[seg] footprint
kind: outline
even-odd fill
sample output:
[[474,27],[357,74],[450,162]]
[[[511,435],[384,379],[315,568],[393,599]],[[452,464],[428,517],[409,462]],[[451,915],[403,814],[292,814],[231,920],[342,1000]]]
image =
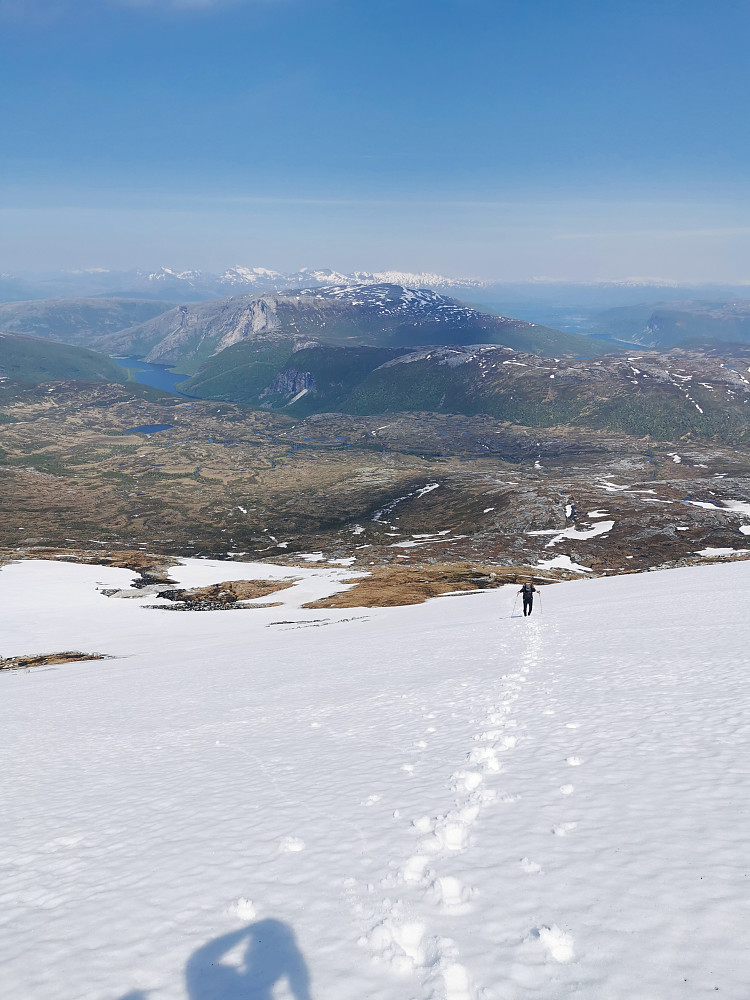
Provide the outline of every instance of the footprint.
[[457,962],[450,962],[441,970],[445,989],[445,1000],[472,1000],[474,995],[469,974],[465,967]]
[[496,752],[493,747],[479,747],[472,750],[468,755],[468,763],[475,764],[483,766],[485,770],[492,772],[500,772],[501,766],[497,759]]
[[483,788],[471,794],[471,799],[473,802],[477,802],[481,805],[486,805],[496,801],[499,793],[494,789]]
[[482,774],[477,771],[469,771],[463,770],[455,772],[452,778],[454,791],[470,793],[476,789],[484,780]]
[[550,926],[542,926],[533,930],[531,937],[537,939],[549,954],[551,958],[560,963],[570,962],[575,957],[573,937],[554,924]]
[[387,962],[398,972],[410,972],[424,965],[426,957],[424,942],[424,926],[418,922],[401,923],[388,917],[373,928],[367,936],[360,939],[360,943],[367,945],[376,959]]
[[582,763],[582,759],[576,756],[573,756],[566,758],[566,763],[571,766],[580,766]]
[[522,870],[528,874],[538,874],[542,873],[542,867],[537,863],[533,862],[528,858],[524,856],[519,863]]
[[461,821],[469,825],[475,822],[479,813],[479,807],[474,805],[468,805],[459,811],[458,815]]
[[421,923],[416,922],[394,923],[392,928],[394,940],[398,945],[411,960],[415,966],[423,965],[425,960],[424,941],[424,927]]
[[361,805],[369,806],[373,805],[381,800],[381,796],[377,794],[372,794],[366,799],[361,802]]
[[401,875],[405,882],[409,884],[417,884],[424,880],[429,859],[426,855],[414,855],[405,863],[401,870]]
[[254,920],[257,914],[256,908],[251,900],[241,896],[229,909],[230,913],[237,916],[240,920],[245,921]]
[[578,824],[575,822],[565,822],[553,827],[552,831],[555,836],[567,836],[568,832],[576,829]]
[[288,836],[281,839],[279,846],[279,851],[283,853],[293,853],[302,851],[305,847],[305,842],[300,838],[292,836]]
[[454,940],[447,938],[439,938],[434,945],[434,953],[431,957],[429,963],[433,973],[429,976],[430,984],[434,986],[431,995],[435,1000],[475,1000],[476,996],[470,976],[466,968],[459,960],[458,952]]
[[454,852],[462,851],[468,846],[471,826],[475,821],[479,813],[479,806],[471,805],[459,810],[453,811],[438,821],[435,827],[433,838],[424,844],[426,850],[431,848],[433,852],[443,850]]
[[462,851],[468,846],[469,838],[469,830],[467,826],[459,820],[455,821],[451,820],[442,823],[435,831],[435,836],[437,844],[437,848],[457,852]]
[[564,795],[571,795],[574,791],[574,786],[571,784],[567,784],[560,786],[560,792]]
[[427,892],[427,898],[444,910],[454,913],[461,913],[466,912],[470,900],[473,894],[472,890],[457,878],[452,876],[443,876],[435,879]]
[[572,729],[576,729],[580,728],[580,723],[575,722],[571,722],[566,724],[566,728]]

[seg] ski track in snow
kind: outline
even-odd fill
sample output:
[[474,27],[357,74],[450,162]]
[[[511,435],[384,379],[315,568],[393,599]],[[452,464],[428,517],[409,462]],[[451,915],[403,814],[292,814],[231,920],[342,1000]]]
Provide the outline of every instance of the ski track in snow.
[[[248,578],[298,576],[303,582],[274,596],[284,608],[179,615],[141,609],[138,600],[104,599],[94,585],[126,586],[133,574],[99,567],[26,562],[0,571],[4,654],[74,648],[112,653],[118,660],[2,674],[4,832],[0,855],[2,1000],[170,1000],[309,999],[291,970],[295,955],[309,968],[312,1000],[633,1000],[745,995],[748,912],[745,858],[750,775],[742,763],[750,730],[746,708],[748,627],[735,613],[750,596],[750,564],[741,563],[549,586],[530,620],[511,616],[515,588],[401,608],[325,613],[337,629],[299,628],[317,619],[299,603],[335,589],[350,571],[251,567]],[[278,936],[268,987],[248,978],[258,960],[238,945],[208,959],[205,946],[272,925],[290,928],[296,938]],[[183,585],[236,577],[237,566],[191,561],[177,572]],[[283,618],[297,627],[266,628]]]

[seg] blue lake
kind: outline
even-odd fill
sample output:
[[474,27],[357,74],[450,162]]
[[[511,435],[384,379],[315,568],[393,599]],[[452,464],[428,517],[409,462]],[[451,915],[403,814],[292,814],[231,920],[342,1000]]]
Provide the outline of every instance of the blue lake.
[[175,388],[176,384],[185,380],[191,376],[174,372],[170,366],[149,363],[137,357],[116,357],[111,359],[121,367],[132,371],[138,384],[147,385],[179,395],[186,395]]
[[152,424],[150,425],[142,425],[127,429],[122,433],[129,434],[151,434],[171,429],[173,425],[165,424]]

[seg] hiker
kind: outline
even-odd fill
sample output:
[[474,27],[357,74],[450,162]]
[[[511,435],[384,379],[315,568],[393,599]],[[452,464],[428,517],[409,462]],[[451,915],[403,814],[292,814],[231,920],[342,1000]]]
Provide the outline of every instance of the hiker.
[[531,615],[533,604],[533,594],[538,592],[532,582],[525,582],[522,586],[518,593],[523,595],[523,612],[524,616]]

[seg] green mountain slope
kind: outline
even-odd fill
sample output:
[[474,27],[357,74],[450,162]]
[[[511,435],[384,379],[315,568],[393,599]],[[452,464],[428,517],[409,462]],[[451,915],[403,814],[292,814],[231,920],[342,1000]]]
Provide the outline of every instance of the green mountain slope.
[[578,426],[664,440],[678,440],[684,437],[708,438],[735,443],[750,441],[750,382],[734,367],[705,354],[646,355],[634,362],[616,357],[583,361],[557,362],[529,355],[519,355],[501,348],[486,347],[477,349],[438,348],[401,357],[374,370],[352,392],[343,409],[360,415],[419,410],[470,415],[484,414],[529,427]]
[[9,332],[23,334],[84,346],[94,346],[98,339],[122,329],[150,320],[171,308],[172,303],[158,301],[118,298],[80,299],[52,299],[16,302],[0,304],[0,329]]
[[717,343],[732,343],[750,344],[750,301],[714,302],[693,301],[666,303],[651,303],[608,310],[598,314],[595,318],[598,329],[618,339],[662,350],[683,345]]
[[211,358],[194,377],[179,385],[180,390],[199,397],[234,401],[269,409],[281,409],[300,416],[315,412],[340,410],[356,386],[380,365],[405,352],[405,350],[367,347],[345,347],[310,343],[298,348],[292,339],[268,342],[243,342],[227,348]]
[[126,372],[109,358],[94,351],[83,348],[26,336],[0,332],[0,377],[31,384],[38,384],[49,381],[75,380],[88,381],[124,382],[127,378]]
[[97,346],[108,353],[145,354],[148,361],[178,365],[184,370],[196,372],[210,357],[240,343],[293,339],[342,346],[398,348],[438,344],[500,343],[520,350],[548,355],[595,356],[605,354],[608,348],[599,341],[506,317],[486,315],[455,300],[424,289],[408,289],[398,284],[329,286],[282,293],[270,293],[260,297],[240,296],[222,300],[181,306],[140,325],[103,338]]
[[359,416],[417,411],[471,416],[482,415],[529,427],[565,426],[612,431],[662,440],[678,440],[684,436],[740,443],[750,439],[750,380],[742,374],[748,362],[712,352],[648,353],[634,360],[613,356],[596,359],[556,361],[498,346],[434,347],[411,352],[403,348],[340,347],[310,343],[296,349],[294,340],[262,344],[240,343],[211,358],[198,374],[179,387],[198,397],[235,401],[300,417],[315,413],[340,412]]

